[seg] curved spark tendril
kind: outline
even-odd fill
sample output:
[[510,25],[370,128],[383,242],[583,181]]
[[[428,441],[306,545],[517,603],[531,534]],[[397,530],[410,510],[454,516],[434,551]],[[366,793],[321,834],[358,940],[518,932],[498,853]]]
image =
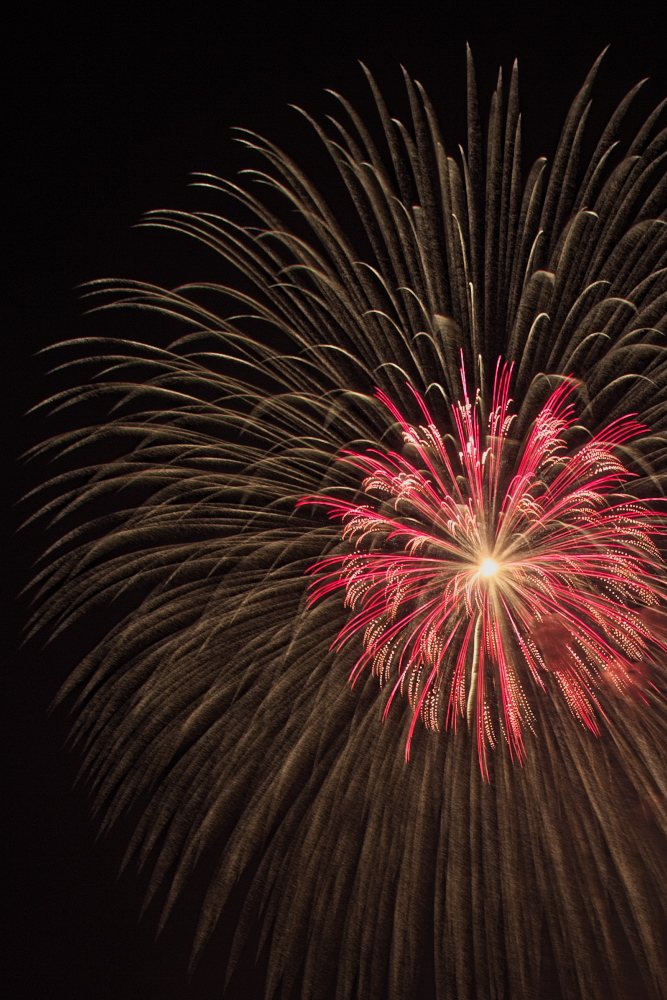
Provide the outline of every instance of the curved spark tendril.
[[462,365],[463,400],[450,409],[455,434],[442,435],[422,396],[413,390],[427,425],[413,428],[382,390],[376,393],[402,429],[404,452],[346,453],[344,460],[364,472],[363,490],[377,502],[363,505],[325,497],[313,498],[346,524],[342,536],[355,544],[353,553],[322,560],[314,569],[322,575],[313,586],[312,603],[344,587],[353,614],[333,646],[338,649],[362,632],[365,649],[352,670],[353,683],[368,664],[383,683],[392,682],[385,718],[398,691],[407,692],[414,714],[406,745],[407,757],[418,718],[433,730],[456,725],[462,716],[475,725],[481,771],[488,778],[486,751],[498,741],[492,705],[498,704],[498,723],[514,758],[524,759],[523,727],[534,723],[528,693],[555,679],[572,713],[595,734],[599,733],[597,715],[605,715],[598,693],[611,686],[620,692],[640,686],[641,667],[667,651],[667,631],[648,627],[646,612],[665,603],[664,564],[654,540],[665,533],[664,521],[649,504],[620,492],[633,475],[623,464],[616,450],[647,430],[630,415],[613,421],[579,447],[569,451],[564,437],[575,424],[574,379],[563,379],[542,408],[523,442],[513,440],[510,389],[512,366],[498,362],[490,411],[484,420],[482,397],[470,399],[465,370]]

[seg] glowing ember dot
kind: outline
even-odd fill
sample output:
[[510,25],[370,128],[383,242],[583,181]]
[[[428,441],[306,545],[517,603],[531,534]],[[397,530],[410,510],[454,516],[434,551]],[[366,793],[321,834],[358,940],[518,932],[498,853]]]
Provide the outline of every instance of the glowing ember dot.
[[482,563],[480,569],[480,575],[486,577],[490,577],[496,574],[499,569],[499,565],[494,559],[487,558]]

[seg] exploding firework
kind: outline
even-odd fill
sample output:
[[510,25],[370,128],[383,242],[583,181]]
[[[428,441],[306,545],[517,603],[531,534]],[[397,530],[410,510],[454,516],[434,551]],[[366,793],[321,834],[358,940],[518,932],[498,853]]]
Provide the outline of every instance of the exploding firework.
[[[485,154],[472,60],[468,64],[468,148],[458,161],[447,153],[432,105],[420,85],[406,76],[411,115],[408,128],[393,119],[369,74],[380,122],[377,137],[342,97],[348,123],[333,121],[333,135],[314,122],[362,220],[357,246],[304,172],[272,143],[244,132],[243,142],[269,164],[250,176],[271,188],[268,206],[246,187],[208,175],[198,178],[209,192],[232,200],[240,214],[154,212],[144,221],[194,236],[241,273],[240,286],[207,283],[168,290],[134,281],[98,281],[88,290],[98,308],[153,311],[182,334],[166,347],[111,336],[59,345],[63,369],[87,367],[89,378],[48,401],[53,410],[114,403],[102,418],[41,445],[66,463],[42,511],[64,529],[38,576],[35,628],[57,631],[122,595],[123,616],[72,674],[61,695],[78,694],[75,733],[107,827],[129,808],[139,810],[129,853],[151,868],[147,899],[164,889],[163,921],[198,865],[209,882],[194,950],[202,950],[242,875],[247,888],[229,963],[232,968],[260,924],[268,952],[266,994],[404,999],[415,996],[528,1000],[543,991],[542,959],[554,951],[562,997],[623,998],[641,987],[655,1000],[665,991],[667,655],[664,494],[667,361],[664,349],[667,239],[663,146],[656,108],[622,153],[617,138],[638,87],[622,101],[580,170],[582,143],[596,63],[567,116],[551,170],[539,159],[523,182],[517,70],[492,96]],[[301,229],[290,228],[271,206],[279,197],[298,213]]]
[[348,606],[360,610],[341,631],[336,648],[363,629],[365,652],[354,666],[352,681],[369,661],[380,680],[394,682],[386,712],[399,689],[407,689],[414,714],[406,749],[420,715],[430,729],[440,729],[441,692],[449,689],[447,723],[462,714],[475,721],[482,771],[486,775],[486,744],[497,745],[488,699],[495,686],[502,709],[501,726],[513,757],[523,760],[522,722],[532,717],[524,691],[528,683],[545,690],[545,672],[553,673],[573,714],[598,734],[593,706],[601,708],[593,691],[607,679],[622,693],[637,683],[636,664],[659,661],[667,649],[665,630],[649,630],[645,612],[661,605],[664,593],[662,560],[654,539],[665,532],[652,507],[618,491],[631,476],[614,450],[646,429],[627,417],[612,422],[573,453],[567,455],[563,435],[574,424],[571,383],[566,380],[553,393],[520,443],[512,438],[509,391],[510,369],[506,366],[496,374],[486,432],[482,429],[479,397],[471,404],[462,370],[464,401],[453,408],[454,433],[446,441],[420,396],[415,394],[428,426],[412,428],[381,391],[378,395],[402,429],[405,451],[414,455],[412,460],[400,454],[351,456],[347,460],[365,473],[362,489],[382,502],[364,506],[339,499],[319,501],[346,522],[342,537],[355,540],[354,553],[326,559],[315,568],[328,571],[316,590],[316,599],[344,587]]

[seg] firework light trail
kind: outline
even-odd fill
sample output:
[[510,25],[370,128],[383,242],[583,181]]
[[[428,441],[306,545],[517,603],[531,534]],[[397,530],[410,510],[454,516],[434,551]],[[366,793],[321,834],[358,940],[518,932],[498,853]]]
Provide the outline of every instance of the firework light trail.
[[481,770],[487,778],[486,747],[497,743],[489,702],[497,690],[502,713],[500,724],[513,757],[523,760],[522,725],[533,719],[525,692],[531,687],[545,688],[548,673],[554,676],[572,713],[597,735],[596,709],[604,714],[595,691],[611,685],[621,694],[638,685],[638,665],[657,661],[667,650],[667,635],[648,625],[646,612],[654,608],[659,621],[665,594],[663,561],[654,540],[666,532],[652,505],[618,493],[632,476],[615,453],[621,445],[647,430],[629,416],[612,422],[571,454],[563,437],[575,423],[572,380],[564,379],[547,401],[522,443],[511,438],[511,366],[498,364],[485,431],[480,395],[471,403],[462,367],[463,401],[451,408],[455,435],[442,436],[421,396],[414,392],[427,426],[411,427],[382,391],[377,394],[401,428],[405,453],[350,454],[345,459],[364,473],[363,490],[378,500],[371,506],[323,498],[318,501],[345,522],[343,537],[354,541],[354,553],[322,561],[314,569],[325,573],[315,587],[313,601],[345,587],[347,605],[357,612],[345,626],[333,648],[340,648],[358,631],[363,631],[365,651],[353,668],[352,682],[369,662],[380,681],[393,684],[385,716],[398,690],[407,691],[414,714],[407,741],[407,757],[418,717],[431,729],[440,729],[442,693],[447,694],[447,726],[463,715],[475,720]]
[[[37,576],[34,630],[52,633],[117,612],[115,623],[73,672],[60,697],[77,696],[74,729],[106,828],[128,812],[137,821],[127,853],[149,870],[147,900],[162,900],[162,923],[189,885],[207,885],[193,949],[196,961],[225,913],[239,911],[228,969],[246,960],[259,936],[266,962],[266,996],[378,1000],[533,1000],[552,987],[543,979],[553,954],[562,1000],[661,1000],[667,993],[667,772],[667,656],[664,489],[667,466],[667,242],[662,105],[642,119],[628,142],[618,140],[639,86],[623,99],[582,163],[585,126],[598,59],[567,115],[552,165],[540,158],[523,178],[517,67],[492,95],[485,146],[472,58],[468,55],[468,145],[458,158],[448,155],[432,104],[420,85],[405,75],[411,115],[406,126],[394,119],[368,72],[379,120],[369,127],[345,99],[329,134],[311,119],[356,209],[353,238],[304,172],[274,144],[244,131],[240,140],[265,166],[246,175],[247,186],[201,174],[202,195],[232,204],[232,213],[156,211],[144,222],[196,238],[240,274],[239,282],[195,283],[170,290],[132,280],[95,281],[87,292],[122,333],[56,345],[59,377],[75,380],[45,404],[54,412],[94,415],[34,450],[62,462],[38,513],[59,533]],[[172,342],[147,343],[131,328],[149,314],[178,331]]]

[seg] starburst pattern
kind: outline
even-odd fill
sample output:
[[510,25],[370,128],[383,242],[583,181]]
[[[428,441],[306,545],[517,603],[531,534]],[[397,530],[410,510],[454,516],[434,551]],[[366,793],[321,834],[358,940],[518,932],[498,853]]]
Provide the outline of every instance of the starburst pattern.
[[[617,137],[639,87],[622,100],[583,165],[580,161],[596,63],[568,113],[550,171],[541,158],[523,180],[517,68],[492,96],[485,149],[474,72],[468,56],[468,146],[459,159],[448,154],[429,97],[406,75],[411,121],[395,121],[368,73],[380,120],[375,133],[342,97],[347,121],[315,126],[359,214],[352,236],[305,173],[274,144],[243,131],[241,140],[268,165],[248,175],[248,187],[207,175],[198,177],[209,196],[231,200],[231,213],[157,211],[144,222],[196,238],[224,259],[222,280],[170,290],[135,281],[97,281],[87,291],[121,333],[58,345],[59,375],[75,381],[46,403],[54,413],[79,413],[79,425],[35,449],[62,462],[39,511],[57,534],[37,578],[34,628],[57,634],[75,621],[116,617],[63,687],[62,699],[76,692],[74,733],[106,827],[130,809],[137,823],[127,854],[149,868],[147,902],[161,892],[164,921],[195,871],[208,886],[193,949],[198,957],[231,899],[245,887],[229,969],[259,935],[267,961],[266,997],[473,1000],[532,1000],[545,992],[546,957],[553,952],[564,999],[665,996],[667,695],[663,505],[667,457],[665,144],[658,106],[624,147]],[[149,314],[179,328],[172,343],[148,344],[127,325]],[[253,179],[267,192],[268,205],[254,194]]]
[[471,403],[462,368],[463,401],[451,408],[454,435],[443,435],[420,395],[414,392],[427,426],[411,427],[382,391],[377,394],[402,430],[404,453],[349,454],[345,459],[364,473],[363,490],[378,500],[372,505],[322,498],[318,501],[346,523],[342,536],[354,542],[354,553],[326,559],[315,567],[325,574],[314,590],[314,601],[344,587],[347,605],[357,612],[343,628],[334,648],[340,648],[359,631],[363,631],[365,651],[353,668],[352,682],[369,662],[380,681],[393,683],[385,714],[399,689],[407,691],[414,715],[407,742],[407,757],[418,717],[433,731],[441,728],[443,693],[448,692],[447,724],[463,715],[475,722],[482,772],[488,777],[485,746],[497,744],[490,706],[495,691],[502,708],[501,726],[513,757],[523,760],[522,724],[533,719],[525,692],[529,686],[545,689],[546,673],[553,673],[573,714],[597,735],[596,709],[603,711],[595,691],[610,683],[621,693],[638,684],[637,664],[658,661],[667,650],[664,632],[648,629],[646,611],[664,606],[664,568],[655,540],[665,532],[652,506],[619,492],[631,476],[616,453],[618,447],[647,430],[630,417],[618,418],[570,454],[563,436],[574,426],[573,381],[565,379],[547,401],[522,441],[513,440],[510,391],[511,366],[498,366],[490,409],[484,430],[480,395]]

